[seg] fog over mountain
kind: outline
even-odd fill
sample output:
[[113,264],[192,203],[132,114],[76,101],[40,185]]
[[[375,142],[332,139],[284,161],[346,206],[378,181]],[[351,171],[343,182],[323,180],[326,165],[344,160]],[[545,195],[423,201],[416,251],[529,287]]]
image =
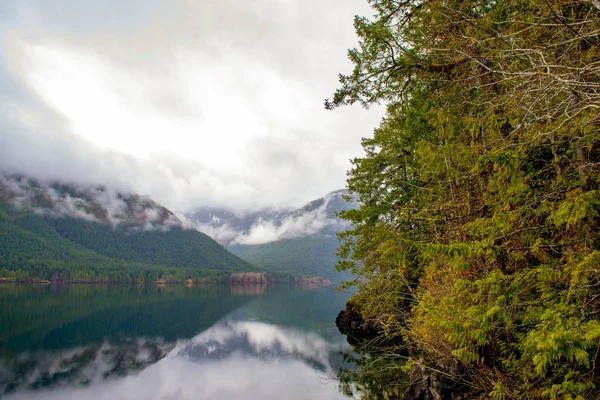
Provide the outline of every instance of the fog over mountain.
[[364,0],[302,0],[256,2],[163,0],[110,0],[98,2],[23,0],[5,0],[0,5],[0,170],[45,180],[99,186],[146,195],[173,210],[187,210],[202,204],[245,212],[267,208],[292,209],[343,185],[349,159],[361,154],[360,138],[369,135],[382,113],[347,107],[334,113],[323,110],[323,101],[337,86],[337,72],[350,68],[346,50],[356,44],[351,16],[372,13]]
[[[321,196],[342,187],[352,158],[362,155],[361,138],[370,135],[384,111],[349,107],[331,113],[323,108],[323,100],[336,90],[339,72],[351,69],[346,50],[358,44],[351,17],[373,13],[364,0],[267,0],[259,2],[163,0],[109,0],[98,2],[23,0],[7,0],[0,3],[0,175],[36,180],[33,192],[24,180],[14,179],[4,185],[12,205],[26,204],[39,217],[59,217],[52,225],[59,225],[63,217],[73,218],[83,230],[81,221],[107,223],[117,231],[124,226],[149,231],[197,228],[261,266],[269,260],[286,271],[333,270],[333,253],[338,243],[335,234],[345,227],[331,210],[337,209],[338,195]],[[190,222],[188,211],[204,205]],[[295,260],[305,254],[307,265],[298,265]],[[188,229],[181,235],[193,236]]]
[[356,199],[346,200],[347,191],[338,190],[308,203],[302,207],[295,210],[268,209],[243,214],[221,208],[201,207],[179,217],[188,225],[193,225],[200,231],[212,237],[224,245],[230,251],[246,261],[274,272],[285,272],[309,276],[319,276],[334,281],[346,280],[350,275],[335,272],[335,265],[337,261],[336,251],[339,244],[337,233],[349,228],[349,224],[337,216],[337,212],[357,207]]
[[68,282],[153,282],[170,277],[171,281],[182,282],[193,277],[216,276],[209,271],[252,272],[259,269],[233,255],[212,239],[179,219],[168,209],[145,196],[130,192],[117,191],[112,187],[68,184],[56,181],[44,181],[21,175],[0,175],[0,281],[21,282],[37,281]]
[[[118,191],[111,187],[69,184],[56,181],[45,181],[21,175],[0,174],[0,209],[9,213],[0,213],[6,222],[5,230],[13,229],[11,222],[34,216],[41,218],[36,221],[57,231],[62,237],[110,257],[128,255],[137,260],[152,264],[159,253],[149,253],[144,247],[150,244],[129,234],[133,232],[168,232],[175,228],[175,235],[169,239],[174,246],[171,250],[161,249],[171,255],[161,261],[166,264],[176,256],[186,266],[197,257],[194,241],[204,242],[231,262],[239,263],[243,260],[251,264],[270,272],[280,272],[309,277],[317,276],[337,281],[346,277],[334,272],[337,259],[335,253],[339,243],[336,234],[350,226],[338,217],[336,213],[356,206],[356,200],[346,201],[346,190],[339,190],[312,201],[297,210],[265,209],[257,212],[239,213],[221,208],[201,207],[187,213],[174,213],[146,196]],[[187,256],[180,254],[175,236],[187,239]],[[215,239],[241,260],[234,257],[205,235]],[[165,244],[167,238],[154,237],[155,245]],[[184,234],[182,230],[195,231],[196,236]]]
[[285,240],[305,237],[314,235],[326,229],[337,232],[349,226],[337,217],[336,212],[354,207],[357,203],[353,201],[347,202],[342,197],[346,194],[346,190],[338,190],[308,203],[304,206],[295,210],[265,209],[260,211],[238,214],[234,211],[221,208],[200,207],[183,215],[185,221],[224,245],[257,245]]
[[72,185],[56,182],[41,181],[20,175],[0,175],[0,199],[17,209],[31,210],[38,215],[59,218],[69,217],[97,223],[106,223],[114,227],[121,226],[126,226],[147,231],[152,230],[160,230],[165,231],[173,227],[193,229],[184,224],[169,210],[153,201],[150,197],[129,193],[121,193],[109,187],[98,186]]

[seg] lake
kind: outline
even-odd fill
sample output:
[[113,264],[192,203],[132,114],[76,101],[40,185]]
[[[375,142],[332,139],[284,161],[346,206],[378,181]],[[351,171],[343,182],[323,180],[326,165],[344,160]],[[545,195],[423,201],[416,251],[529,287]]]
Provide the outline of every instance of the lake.
[[331,289],[294,286],[242,286],[212,285],[193,287],[178,285],[157,286],[149,285],[114,285],[0,285],[0,397],[11,399],[335,399],[346,398],[339,392],[335,371],[345,363],[341,354],[350,350],[344,336],[339,333],[333,321],[350,296]]

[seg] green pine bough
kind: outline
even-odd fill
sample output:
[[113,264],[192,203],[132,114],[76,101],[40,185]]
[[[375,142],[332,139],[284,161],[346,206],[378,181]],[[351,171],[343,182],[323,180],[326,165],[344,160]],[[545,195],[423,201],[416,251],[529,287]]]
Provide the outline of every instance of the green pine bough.
[[412,1],[370,0],[376,16],[354,19],[360,46],[348,52],[355,69],[349,75],[340,75],[340,87],[325,106],[330,109],[355,103],[365,106],[380,102],[387,103],[387,113],[372,137],[362,140],[366,156],[354,159],[347,183],[349,192],[359,198],[360,208],[341,212],[353,227],[341,235],[339,269],[354,272],[357,292],[350,302],[364,320],[378,327],[378,337],[361,345],[371,355],[358,361],[359,369],[342,373],[342,383],[360,389],[367,398],[392,397],[425,399],[425,391],[450,398],[535,399],[600,399],[600,9],[591,1],[538,0],[454,1]]

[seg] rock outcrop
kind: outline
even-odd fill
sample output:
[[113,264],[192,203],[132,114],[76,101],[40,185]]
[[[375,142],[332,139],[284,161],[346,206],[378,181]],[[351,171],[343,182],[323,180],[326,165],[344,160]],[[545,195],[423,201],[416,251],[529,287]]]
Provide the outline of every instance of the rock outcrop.
[[379,330],[374,324],[364,320],[356,308],[350,302],[346,304],[346,309],[340,311],[340,312],[336,318],[336,325],[341,333],[345,334],[349,343],[352,345],[357,345],[366,341],[374,339],[378,336]]

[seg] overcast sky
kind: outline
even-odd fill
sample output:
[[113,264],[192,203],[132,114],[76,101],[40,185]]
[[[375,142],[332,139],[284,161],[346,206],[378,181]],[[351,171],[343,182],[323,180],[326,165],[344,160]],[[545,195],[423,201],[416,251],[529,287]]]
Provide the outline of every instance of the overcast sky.
[[372,15],[365,0],[1,0],[0,11],[0,168],[46,179],[61,179],[82,183],[105,184],[146,194],[175,211],[203,205],[223,206],[243,209],[270,206],[295,207],[343,186],[350,158],[362,154],[360,138],[371,135],[383,112],[380,108],[347,107],[331,112],[323,109],[323,99],[330,97],[337,86],[337,73],[351,71],[346,49],[357,45],[352,22],[354,14]]

